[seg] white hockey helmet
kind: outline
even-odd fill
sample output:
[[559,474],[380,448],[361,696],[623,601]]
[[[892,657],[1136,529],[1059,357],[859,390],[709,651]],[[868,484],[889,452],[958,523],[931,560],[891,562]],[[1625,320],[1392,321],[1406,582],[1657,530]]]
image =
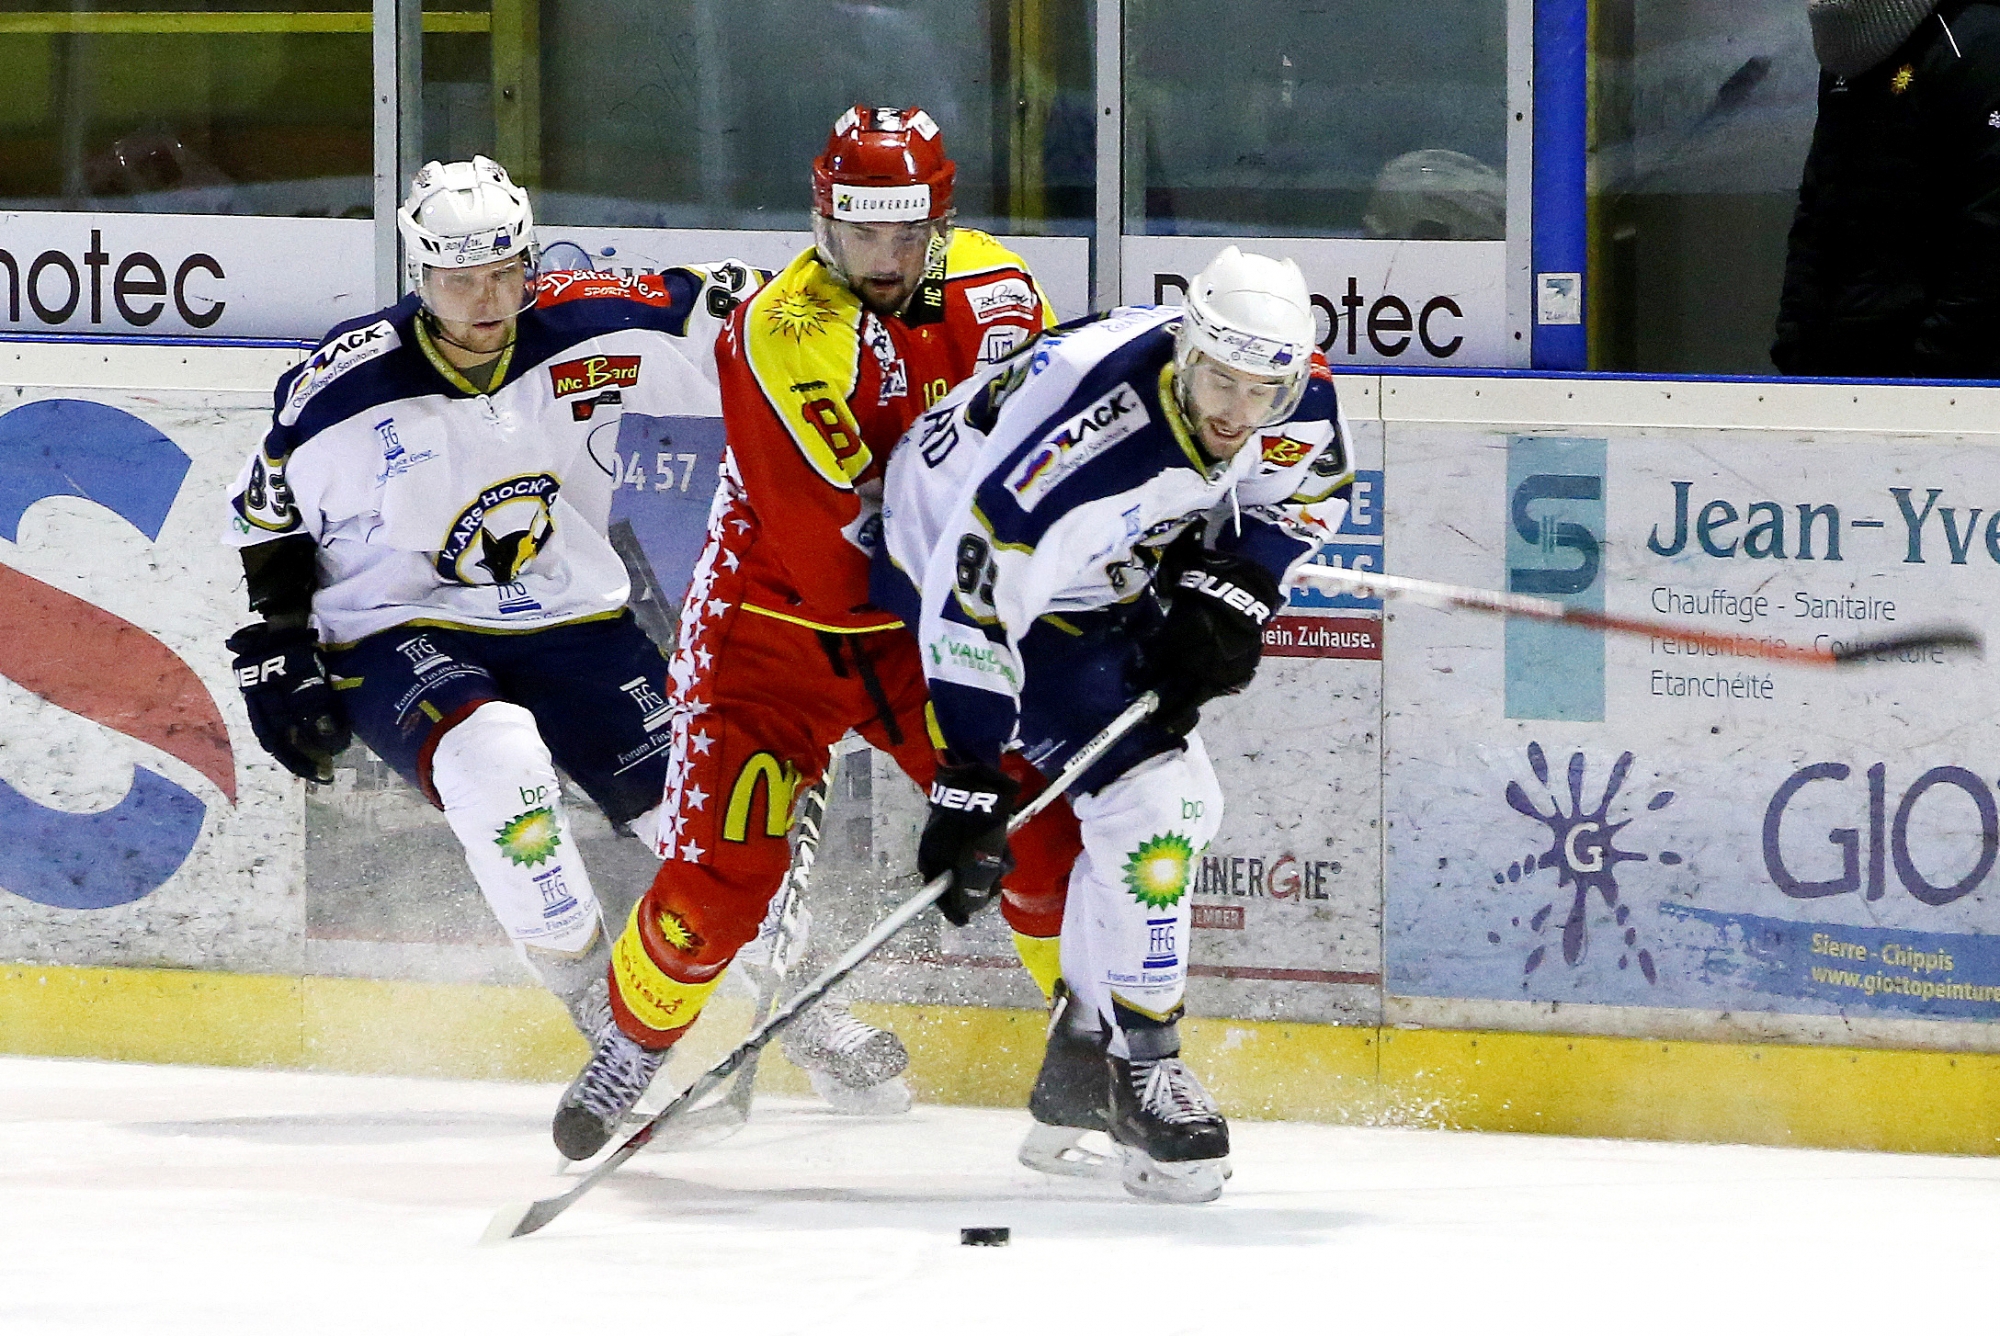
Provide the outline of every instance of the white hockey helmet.
[[1298,264],[1228,247],[1215,256],[1190,284],[1175,347],[1175,379],[1185,395],[1194,369],[1205,358],[1247,375],[1277,381],[1280,389],[1262,426],[1286,420],[1296,409],[1310,376],[1316,329],[1309,292]]
[[[477,155],[469,162],[430,162],[417,172],[397,217],[404,248],[406,281],[433,314],[445,320],[493,319],[517,314],[533,303],[533,286],[539,271],[539,249],[534,240],[532,213],[527,192],[513,184],[504,168],[489,158]],[[437,275],[476,268],[523,256],[520,302],[500,314],[465,309],[465,293],[446,290],[461,286],[438,282]]]

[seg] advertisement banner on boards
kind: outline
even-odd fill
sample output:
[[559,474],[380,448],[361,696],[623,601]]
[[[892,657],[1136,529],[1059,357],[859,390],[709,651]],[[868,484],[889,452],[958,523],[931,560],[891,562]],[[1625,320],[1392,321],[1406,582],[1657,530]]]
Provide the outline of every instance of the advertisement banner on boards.
[[1429,368],[1526,366],[1527,344],[1510,336],[1505,289],[1505,241],[1405,241],[1370,239],[1130,236],[1123,238],[1123,300],[1129,304],[1180,304],[1189,282],[1225,245],[1297,262],[1304,274],[1315,310],[1319,344],[1330,364]]
[[318,339],[332,325],[375,309],[374,228],[371,220],[117,213],[9,212],[0,215],[0,331],[18,333]]
[[[0,212],[0,332],[317,340],[333,325],[378,309],[374,268],[375,224],[366,219],[115,213]],[[545,226],[537,228],[547,268],[589,268],[639,272],[731,258],[776,271],[811,243],[810,233]],[[1088,313],[1089,242],[1082,237],[1000,237],[1030,265],[1063,320]]]
[[[470,877],[452,831],[425,798],[357,745],[337,761],[335,783],[303,794],[251,737],[221,641],[248,618],[234,555],[216,541],[228,483],[269,424],[268,391],[69,391],[28,398],[0,418],[0,506],[0,596],[11,600],[16,637],[0,637],[0,690],[9,701],[0,747],[11,758],[0,797],[16,837],[0,864],[0,933],[17,957],[73,964],[144,964],[474,982],[521,982],[520,968]],[[1248,694],[1213,706],[1203,727],[1229,800],[1220,834],[1193,867],[1195,1007],[1206,1014],[1370,1021],[1379,1015],[1379,607],[1370,601],[1307,594],[1288,609],[1269,662]],[[641,622],[669,636],[716,481],[718,419],[627,416],[617,442],[611,536],[631,567]],[[859,783],[836,794],[817,907],[835,942],[851,907],[864,927],[880,909],[871,889],[910,869],[922,797]],[[1384,520],[1379,421],[1355,410],[1356,503],[1321,559],[1380,569]],[[995,940],[948,942],[927,953],[966,1001],[999,1001],[1024,986],[998,915],[982,921]],[[608,904],[643,891],[655,865],[579,797],[570,805],[574,833]],[[895,997],[907,981],[892,970],[880,982]]]
[[[1668,636],[1637,637],[1415,609],[1399,610],[1385,661],[1386,804],[1385,989],[1399,995],[1901,1019],[2000,1020],[2000,765],[1988,670],[1963,650],[1889,652],[1838,672],[1790,667]],[[1790,645],[1842,646],[1949,621],[2000,632],[2000,467],[1994,438],[1888,440],[1859,433],[1569,429],[1561,436],[1411,424],[1389,429],[1388,473],[1431,480],[1421,492],[1404,491],[1388,528],[1405,574],[1521,593]]]
[[30,391],[0,415],[0,751],[7,758],[0,788],[0,938],[10,959],[291,973],[300,969],[305,921],[301,787],[265,757],[253,739],[222,641],[249,617],[235,555],[219,544],[225,490],[269,422],[269,391]]

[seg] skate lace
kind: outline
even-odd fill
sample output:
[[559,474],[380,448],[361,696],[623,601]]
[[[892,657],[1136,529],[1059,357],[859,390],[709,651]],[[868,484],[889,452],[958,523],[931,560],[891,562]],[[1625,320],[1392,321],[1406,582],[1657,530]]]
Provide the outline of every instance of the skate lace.
[[621,1032],[614,1029],[601,1037],[583,1076],[577,1096],[578,1102],[593,1114],[606,1119],[622,1117],[642,1096],[665,1057],[665,1051],[651,1052],[634,1043]]
[[1190,1069],[1177,1058],[1165,1058],[1149,1063],[1135,1062],[1132,1067],[1132,1081],[1142,1108],[1167,1123],[1186,1123],[1212,1120],[1218,1116],[1217,1106]]
[[819,1034],[812,1036],[820,1046],[833,1052],[848,1054],[858,1053],[880,1030],[853,1016],[844,1004],[829,1004],[821,1007]]

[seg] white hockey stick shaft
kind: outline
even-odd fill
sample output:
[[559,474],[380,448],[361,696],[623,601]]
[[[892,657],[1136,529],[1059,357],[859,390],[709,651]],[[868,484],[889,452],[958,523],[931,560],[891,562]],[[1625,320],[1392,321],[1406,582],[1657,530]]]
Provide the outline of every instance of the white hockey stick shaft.
[[[780,999],[793,952],[799,948],[799,902],[809,882],[816,857],[831,789],[842,763],[842,751],[837,747],[830,755],[824,774],[800,800],[792,859],[771,910],[772,929],[767,963],[759,968],[740,961],[738,965],[757,986],[750,1019],[753,1027],[768,1018]],[[752,1054],[737,1071],[719,1098],[681,1113],[655,1140],[661,1146],[677,1146],[687,1139],[711,1140],[738,1131],[749,1119],[762,1050]]]
[[1295,569],[1291,582],[1328,591],[1404,599],[1424,605],[1570,624],[1604,632],[1675,640],[1721,654],[1817,667],[1839,667],[1905,651],[1951,648],[1981,651],[1984,642],[1977,632],[1959,625],[1920,629],[1834,648],[1790,645],[1775,638],[1717,632],[1684,623],[1611,614],[1568,606],[1556,600],[1453,585],[1326,565],[1308,564]]
[[[793,955],[800,945],[797,932],[799,903],[810,882],[819,849],[830,792],[842,762],[837,750],[829,758],[824,775],[802,798],[792,860],[780,893],[769,958],[753,1009],[753,1024],[763,1023],[776,1008]],[[727,1099],[747,1117],[760,1054],[752,1054],[735,1078]]]
[[[551,1221],[650,1142],[664,1123],[711,1092],[805,1009],[810,1008],[946,892],[951,882],[950,874],[940,874],[882,920],[825,971],[755,1028],[738,1046],[699,1077],[565,1193],[526,1204],[502,1208],[490,1223],[481,1242],[497,1242],[535,1232]],[[1008,832],[1011,836],[1052,803],[1126,735],[1159,707],[1159,697],[1150,691],[1143,694],[1077,752],[1050,783],[1008,821]]]

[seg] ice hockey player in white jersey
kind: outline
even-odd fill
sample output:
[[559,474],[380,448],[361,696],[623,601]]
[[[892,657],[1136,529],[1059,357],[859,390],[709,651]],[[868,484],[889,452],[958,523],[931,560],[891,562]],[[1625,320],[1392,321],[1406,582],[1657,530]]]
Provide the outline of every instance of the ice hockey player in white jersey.
[[1223,798],[1194,724],[1203,703],[1249,684],[1287,575],[1344,516],[1352,473],[1332,380],[1316,349],[1308,292],[1296,265],[1227,248],[1191,283],[1186,309],[1132,307],[1047,333],[1005,364],[961,386],[915,423],[889,464],[873,597],[916,627],[947,762],[939,771],[917,858],[924,877],[953,873],[952,895],[989,897],[1006,859],[1004,829],[1017,789],[998,767],[1009,748],[1048,774],[1148,688],[1160,692],[1163,707],[1083,776],[1068,793],[1085,846],[1070,875],[1060,943],[1063,984],[1030,1108],[1036,1120],[1022,1159],[1049,1172],[1086,1172],[1091,1158],[1074,1145],[1086,1129],[1106,1130],[1121,1149],[1123,1182],[1135,1195],[1173,1201],[1212,1200],[1227,1177],[1228,1130],[1218,1108],[1178,1055],[1189,942],[1191,873],[1222,819]]
[[[619,825],[644,834],[661,797],[670,736],[663,657],[628,612],[629,577],[607,534],[623,415],[717,415],[712,346],[723,319],[759,277],[736,263],[629,278],[583,272],[539,275],[529,197],[484,157],[422,168],[399,215],[411,294],[392,307],[337,326],[307,359],[277,382],[273,428],[235,481],[228,541],[241,549],[255,622],[228,640],[259,743],[295,775],[324,783],[352,731],[442,810],[488,903],[522,956],[592,1040],[611,1022],[604,991],[610,938],[560,800],[558,765]],[[639,1064],[611,1076],[642,1085],[653,1073]]]

